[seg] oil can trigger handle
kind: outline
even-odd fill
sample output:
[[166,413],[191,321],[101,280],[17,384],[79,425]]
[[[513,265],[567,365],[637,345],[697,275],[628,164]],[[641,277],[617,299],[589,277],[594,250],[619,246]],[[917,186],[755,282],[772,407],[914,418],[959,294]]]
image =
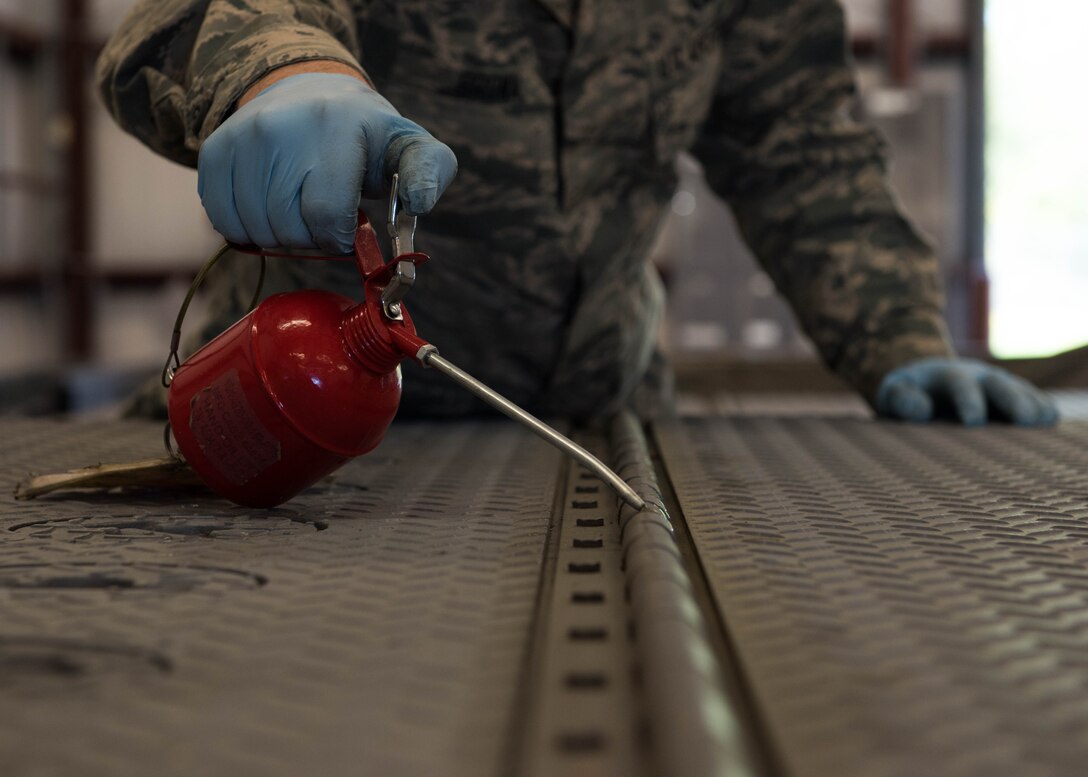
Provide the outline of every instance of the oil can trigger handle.
[[364,281],[374,280],[383,285],[393,277],[396,264],[400,261],[408,261],[417,267],[430,259],[426,253],[414,251],[394,257],[392,261],[386,262],[377,239],[377,233],[364,211],[360,209],[358,213],[358,224],[355,235],[354,250],[356,262]]

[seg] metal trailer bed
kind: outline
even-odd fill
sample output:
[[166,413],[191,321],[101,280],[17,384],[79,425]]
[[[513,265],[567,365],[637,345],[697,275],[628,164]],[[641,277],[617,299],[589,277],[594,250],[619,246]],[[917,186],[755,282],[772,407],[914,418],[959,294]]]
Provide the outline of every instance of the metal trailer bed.
[[636,515],[582,469],[507,421],[395,424],[385,444],[300,497],[272,511],[242,509],[195,491],[74,492],[16,503],[10,489],[23,474],[158,454],[158,425],[1,419],[3,495],[0,499],[0,774],[9,777],[68,775],[860,775],[1079,775],[1088,765],[1088,422],[1073,419],[1052,430],[903,425],[804,413],[803,402],[791,413],[686,419],[643,429],[631,418],[575,434],[656,506]]

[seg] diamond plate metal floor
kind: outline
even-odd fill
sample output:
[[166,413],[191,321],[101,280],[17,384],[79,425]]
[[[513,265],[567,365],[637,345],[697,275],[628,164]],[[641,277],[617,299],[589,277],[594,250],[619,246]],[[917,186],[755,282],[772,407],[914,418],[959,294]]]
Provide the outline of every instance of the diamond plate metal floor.
[[[0,683],[0,775],[419,775],[598,774],[695,775],[1080,776],[1088,759],[1088,422],[1067,422],[1055,430],[902,425],[845,417],[804,417],[801,398],[786,417],[737,416],[656,426],[648,449],[636,422],[620,419],[611,434],[582,436],[642,492],[649,509],[632,516],[590,476],[508,421],[395,425],[383,447],[273,512],[242,509],[194,492],[74,493],[15,503],[9,489],[28,470],[42,471],[159,454],[161,428],[153,424],[67,424],[0,420]],[[655,512],[662,499],[674,520]]]
[[1066,423],[1056,430],[922,426],[849,420],[738,418],[689,421],[656,429],[661,452],[703,568],[760,718],[785,773],[801,777],[865,775],[1081,775],[1088,765],[1088,423]]
[[543,551],[559,470],[559,454],[507,422],[460,425],[398,424],[378,451],[351,464],[334,480],[271,512],[231,507],[218,499],[164,494],[56,496],[17,504],[10,495],[15,479],[29,469],[39,471],[160,454],[161,426],[144,424],[74,425],[4,421],[0,547],[0,773],[8,777],[47,775],[400,775],[496,775],[506,773],[506,742],[534,610]]

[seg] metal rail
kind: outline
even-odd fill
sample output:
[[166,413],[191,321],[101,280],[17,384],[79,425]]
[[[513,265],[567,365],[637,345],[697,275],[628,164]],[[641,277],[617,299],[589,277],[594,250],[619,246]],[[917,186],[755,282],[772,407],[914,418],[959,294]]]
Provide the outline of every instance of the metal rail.
[[679,777],[708,777],[712,775],[750,776],[760,773],[749,752],[737,712],[725,695],[721,672],[691,582],[675,540],[673,528],[663,502],[649,448],[641,423],[629,412],[616,417],[611,429],[612,457],[619,472],[642,493],[646,506],[642,509],[620,508],[623,560],[645,696],[644,702],[653,736],[653,753],[657,774]]

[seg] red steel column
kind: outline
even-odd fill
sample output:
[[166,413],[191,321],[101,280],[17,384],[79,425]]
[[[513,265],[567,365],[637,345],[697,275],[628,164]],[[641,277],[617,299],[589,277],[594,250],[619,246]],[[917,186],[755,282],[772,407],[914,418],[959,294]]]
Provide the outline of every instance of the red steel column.
[[910,86],[913,82],[917,54],[913,0],[889,0],[888,24],[889,54],[889,63],[891,80],[896,86],[903,87]]
[[90,254],[89,169],[89,138],[85,88],[88,52],[87,41],[87,0],[63,0],[61,7],[61,94],[63,111],[70,130],[64,170],[64,206],[63,243],[64,253],[62,271],[64,286],[64,347],[66,358],[84,362],[92,356],[93,320]]

